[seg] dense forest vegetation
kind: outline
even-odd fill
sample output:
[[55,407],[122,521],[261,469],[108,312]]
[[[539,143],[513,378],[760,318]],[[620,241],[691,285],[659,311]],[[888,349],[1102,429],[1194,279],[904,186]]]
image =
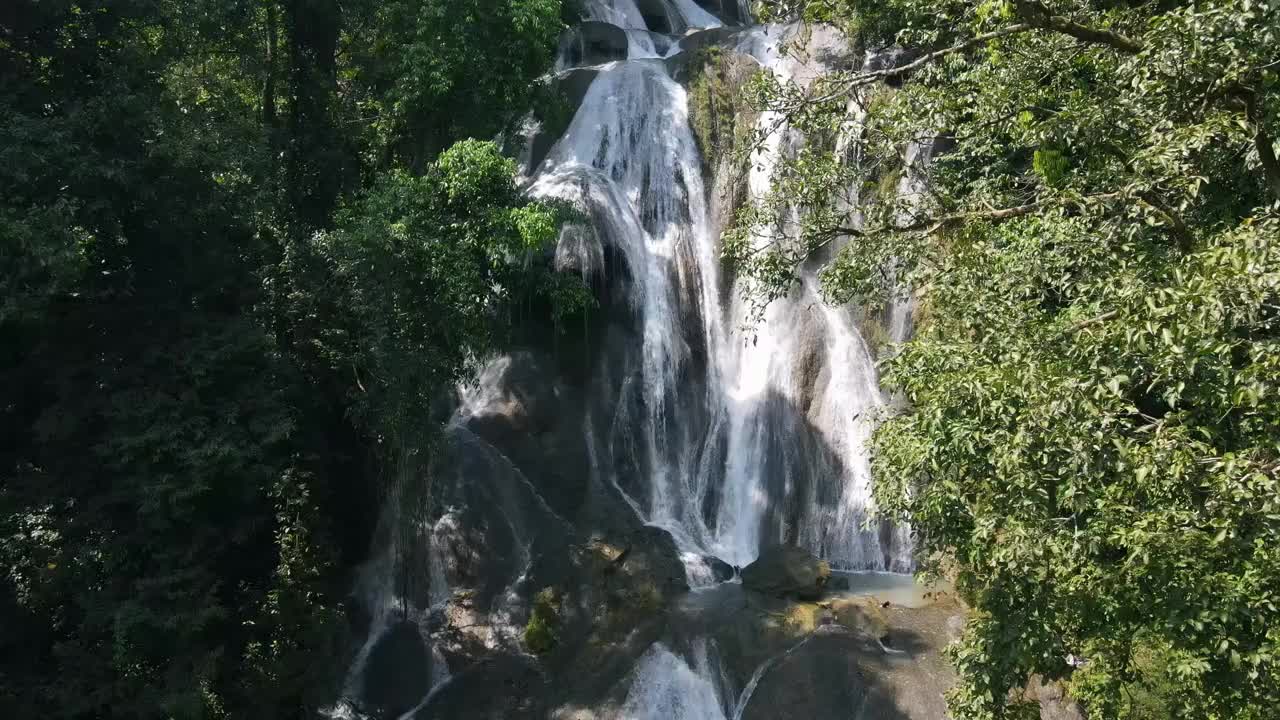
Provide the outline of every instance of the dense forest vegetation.
[[553,240],[561,210],[521,199],[513,183],[514,166],[490,143],[457,140],[495,137],[530,107],[563,25],[559,0],[393,0],[18,0],[0,9],[0,480],[0,715],[10,718],[308,717],[339,683],[350,567],[363,558],[386,478],[416,471],[430,437],[430,404],[502,330],[503,306],[573,295],[548,273],[514,262]]
[[[859,112],[865,155],[854,164],[818,143],[793,160],[770,200],[746,210],[729,252],[767,296],[786,291],[800,265],[835,238],[853,237],[822,270],[830,298],[877,304],[907,293],[918,303],[918,334],[884,367],[886,384],[903,395],[910,409],[881,425],[876,437],[876,494],[883,508],[912,522],[925,570],[951,575],[976,613],[952,657],[962,679],[951,700],[957,718],[990,718],[1037,710],[1010,705],[1030,674],[1067,678],[1094,718],[1273,718],[1280,709],[1280,167],[1280,5],[1247,0],[1202,3],[1000,0],[981,2],[803,0],[768,4],[776,13],[835,23],[871,48],[891,38],[916,52],[898,65],[833,74],[807,94],[765,78],[753,89],[764,102],[806,128],[811,137],[833,137]],[[899,177],[924,171],[903,155],[913,142],[936,150],[923,189],[898,194]],[[751,251],[750,234],[784,227],[788,206],[809,207],[801,227],[777,238],[767,252]],[[844,192],[863,183],[877,202],[860,227],[851,223]]]
[[[351,569],[364,558],[387,486],[427,466],[440,398],[509,334],[513,308],[560,319],[589,303],[579,284],[547,268],[544,253],[574,209],[526,199],[515,185],[515,166],[493,142],[531,109],[561,102],[540,83],[573,10],[557,0],[12,0],[0,8],[0,623],[0,716],[15,718],[309,718],[331,698],[349,654]],[[950,697],[955,718],[1036,717],[1017,692],[1032,675],[1063,680],[1094,718],[1268,720],[1280,705],[1280,6],[1275,0],[1053,0],[774,0],[755,4],[765,18],[830,22],[865,49],[896,43],[912,53],[900,63],[831,74],[805,92],[761,74],[742,92],[816,139],[782,169],[775,196],[743,209],[725,243],[726,258],[768,298],[790,291],[802,267],[838,244],[822,271],[829,299],[879,308],[894,298],[916,303],[918,335],[883,363],[884,382],[905,401],[875,434],[876,498],[885,512],[912,524],[923,571],[952,578],[974,614],[951,655],[961,681]],[[912,144],[935,151],[919,192],[896,191],[922,169],[906,156]],[[854,117],[861,140],[858,161],[831,150]],[[751,247],[760,232],[777,236],[766,252]],[[854,223],[847,189],[859,189]]]

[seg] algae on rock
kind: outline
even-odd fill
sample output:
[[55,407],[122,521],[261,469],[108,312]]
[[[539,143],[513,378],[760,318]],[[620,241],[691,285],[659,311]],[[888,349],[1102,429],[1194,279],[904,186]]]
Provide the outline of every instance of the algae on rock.
[[536,654],[544,654],[555,647],[557,640],[556,630],[559,623],[559,596],[554,588],[545,588],[535,596],[530,616],[524,632],[524,643],[529,651]]
[[746,170],[748,157],[744,151],[752,141],[758,113],[748,102],[742,89],[760,69],[750,57],[726,51],[718,46],[709,46],[696,51],[689,65],[688,97],[690,124],[708,170],[718,170],[722,160],[728,160],[738,173]]

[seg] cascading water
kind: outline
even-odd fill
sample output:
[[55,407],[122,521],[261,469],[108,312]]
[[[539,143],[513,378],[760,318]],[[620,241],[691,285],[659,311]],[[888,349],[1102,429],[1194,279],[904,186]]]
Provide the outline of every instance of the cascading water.
[[632,60],[605,65],[591,86],[569,128],[544,161],[530,189],[534,196],[563,198],[587,206],[597,223],[596,233],[609,239],[623,254],[633,282],[632,306],[641,328],[638,376],[630,380],[641,401],[643,418],[614,418],[630,426],[624,431],[638,438],[639,464],[649,476],[645,496],[621,491],[645,521],[669,529],[687,552],[708,546],[709,534],[701,518],[696,465],[704,438],[680,421],[682,381],[693,369],[694,352],[684,324],[692,301],[703,324],[695,342],[709,348],[723,344],[718,294],[718,268],[709,227],[700,156],[689,124],[686,91],[669,76],[663,64],[649,60]]
[[706,639],[697,639],[691,652],[691,661],[676,653],[661,643],[654,644],[640,659],[633,673],[633,683],[622,708],[622,717],[631,720],[725,720],[726,714],[721,700],[725,689],[716,686],[719,674],[714,666],[717,661],[711,654]]
[[[749,327],[750,338],[739,335],[722,361],[729,384],[730,418],[729,457],[717,534],[717,548],[736,564],[752,560],[763,537],[794,539],[840,568],[906,571],[911,567],[909,538],[899,528],[865,528],[873,504],[867,441],[884,399],[879,388],[874,361],[847,313],[824,302],[814,275],[806,275],[795,293],[771,303],[758,323],[741,287],[734,287],[733,327]],[[783,49],[793,38],[793,28],[749,29],[738,41],[738,50],[751,56],[783,82],[806,82],[814,73],[812,61],[803,66]],[[766,138],[748,176],[749,194],[762,199],[770,190],[776,165],[798,140],[775,112],[763,111],[756,125]],[[769,454],[803,453],[782,466],[782,498],[790,495],[797,486],[804,486],[797,530],[791,533],[784,523],[769,529],[767,506],[779,499],[774,477],[772,491],[767,474],[779,472]],[[793,435],[790,419],[777,413],[778,406],[794,407],[825,441],[822,451],[791,445]],[[769,244],[771,236],[757,235],[756,246]]]
[[[584,0],[584,12],[597,32],[614,33],[606,57],[618,57],[624,33],[627,58],[586,68],[572,67],[578,59],[603,56],[582,33],[566,38],[556,67],[561,77],[591,75],[573,119],[536,166],[524,170],[530,196],[566,200],[581,208],[589,222],[567,226],[555,251],[555,267],[606,283],[624,298],[611,308],[634,341],[610,354],[588,390],[609,396],[606,401],[583,399],[580,416],[584,466],[594,488],[604,488],[643,523],[665,529],[676,542],[690,587],[707,587],[718,582],[709,557],[744,567],[769,543],[800,543],[839,569],[910,571],[910,538],[906,528],[867,523],[873,509],[867,445],[874,422],[884,404],[873,359],[848,311],[823,302],[816,278],[809,273],[792,293],[755,315],[739,280],[721,270],[711,191],[691,123],[689,95],[673,75],[683,35],[723,23],[692,0]],[[412,619],[426,627],[432,614],[463,613],[460,625],[489,649],[520,652],[524,618],[540,565],[570,554],[579,519],[543,497],[519,457],[508,456],[485,435],[486,417],[516,417],[527,409],[507,395],[503,377],[513,368],[510,358],[496,358],[461,398],[446,431],[446,448],[455,458],[440,514],[417,533],[426,545],[426,595]],[[653,643],[632,668],[622,719],[715,720],[740,716],[753,686],[728,687],[714,643],[702,637],[675,644]],[[396,590],[398,544],[392,541],[367,565],[360,585],[373,627],[348,679],[348,695],[356,697],[371,649],[412,604]],[[778,26],[717,30],[717,42],[788,81],[806,82],[825,68],[796,61],[783,50],[795,29]],[[746,178],[748,197],[763,198],[769,191],[775,167],[804,140],[766,111],[757,126],[771,131]],[[449,677],[447,662],[432,642],[431,677],[407,708],[406,719],[427,706]],[[905,340],[910,330],[910,305],[891,307],[888,330],[893,340]],[[467,562],[483,566],[485,577],[467,576],[466,602],[452,603],[451,585]],[[746,17],[745,3],[735,1],[737,17]]]
[[[564,198],[589,207],[599,235],[623,253],[633,282],[633,310],[643,328],[638,377],[628,380],[630,391],[640,393],[643,418],[628,414],[613,418],[635,436],[645,479],[642,488],[619,488],[643,520],[670,530],[690,561],[691,581],[705,578],[695,559],[710,553],[740,567],[752,561],[764,543],[784,540],[803,544],[840,568],[910,570],[910,545],[901,529],[864,527],[872,507],[867,441],[882,400],[872,357],[846,312],[823,303],[814,277],[805,278],[796,294],[772,303],[757,324],[740,286],[731,287],[729,307],[721,307],[721,280],[699,155],[690,127],[687,96],[662,63],[635,58],[602,66],[571,125],[540,166],[530,189],[535,196]],[[800,66],[780,46],[789,39],[788,28],[753,28],[739,33],[736,47],[785,81],[795,80]],[[748,177],[750,195],[762,198],[769,190],[774,168],[795,139],[774,114],[765,112],[759,127],[772,130]],[[632,2],[590,3],[591,17],[632,24],[643,18]],[[706,392],[697,402],[699,415],[681,414],[691,404],[683,386],[691,372],[702,375]],[[600,256],[576,235],[567,241],[579,255]],[[687,426],[692,416],[706,423],[696,433]],[[701,320],[696,332],[685,324],[691,316]]]

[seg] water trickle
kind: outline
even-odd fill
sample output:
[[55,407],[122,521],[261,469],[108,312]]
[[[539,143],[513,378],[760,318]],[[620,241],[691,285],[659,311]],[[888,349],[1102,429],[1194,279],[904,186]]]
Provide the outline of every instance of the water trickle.
[[699,639],[695,644],[693,665],[661,643],[654,644],[640,659],[633,673],[632,686],[622,707],[621,716],[622,720],[725,720],[726,716],[715,680],[720,673],[712,667],[705,640]]

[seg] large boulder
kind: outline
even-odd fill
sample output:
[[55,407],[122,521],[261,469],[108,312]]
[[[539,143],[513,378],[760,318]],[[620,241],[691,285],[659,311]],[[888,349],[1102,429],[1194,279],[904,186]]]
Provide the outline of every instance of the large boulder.
[[745,25],[749,23],[749,18],[743,16],[742,9],[738,0],[694,0],[698,5],[715,16],[727,25]]
[[600,64],[627,59],[629,46],[628,38],[625,31],[612,24],[594,21],[587,21],[566,30],[560,41],[561,54],[568,67],[575,67]]
[[431,677],[431,657],[417,625],[412,622],[407,621],[394,624],[377,639],[369,655],[362,677],[362,707],[393,717],[398,717],[418,704],[425,692],[425,679]]
[[890,625],[878,600],[870,596],[837,598],[825,604],[830,613],[831,621],[857,635],[872,639],[885,646],[892,645]]
[[683,33],[686,28],[682,17],[671,9],[663,0],[636,0],[636,5],[639,10],[648,30],[656,33],[675,34]]
[[646,578],[664,599],[689,590],[684,564],[674,540],[669,532],[662,528],[645,525],[631,534],[629,544],[618,561],[628,575]]
[[412,716],[413,720],[429,720],[447,718],[451,720],[532,720],[545,717],[546,680],[532,658],[525,656],[497,656],[482,661],[446,681]]
[[774,720],[778,718],[809,718],[815,720],[832,720],[850,718],[887,718],[900,717],[892,700],[872,687],[859,664],[863,652],[853,636],[839,633],[819,632],[780,657],[775,663],[766,667],[741,714],[742,720]]
[[744,587],[765,594],[780,597],[792,596],[802,599],[818,599],[823,593],[831,574],[829,565],[802,548],[792,545],[775,545],[764,549],[757,560],[745,567],[740,574]]

